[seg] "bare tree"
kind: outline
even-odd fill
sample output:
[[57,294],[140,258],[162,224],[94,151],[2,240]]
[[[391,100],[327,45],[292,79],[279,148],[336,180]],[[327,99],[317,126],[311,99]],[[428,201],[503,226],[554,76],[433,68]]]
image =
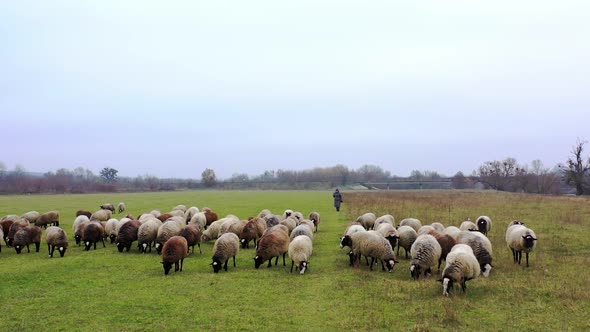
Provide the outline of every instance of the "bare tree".
[[484,164],[480,166],[477,173],[478,181],[491,188],[497,190],[504,191],[512,189],[512,185],[514,184],[514,177],[523,173],[523,169],[519,166],[514,158],[509,157],[502,161],[495,160],[493,161],[486,161]]
[[590,158],[584,159],[582,155],[584,144],[588,143],[587,141],[578,139],[575,146],[571,150],[572,155],[568,159],[565,166],[561,166],[564,170],[564,177],[567,184],[573,184],[576,189],[576,195],[588,194],[590,191],[589,179],[590,173]]

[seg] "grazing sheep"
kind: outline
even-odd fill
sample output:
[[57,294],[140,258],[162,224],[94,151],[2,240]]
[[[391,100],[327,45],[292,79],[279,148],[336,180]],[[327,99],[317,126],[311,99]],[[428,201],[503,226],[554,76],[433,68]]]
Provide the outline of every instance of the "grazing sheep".
[[266,229],[266,223],[263,218],[255,217],[256,218],[251,218],[242,230],[242,232],[239,236],[242,248],[243,249],[249,248],[250,241],[254,240],[255,245],[258,240],[263,234]]
[[486,216],[481,216],[476,219],[475,225],[476,224],[478,229],[482,234],[487,235],[487,234],[490,230],[492,225],[492,221],[490,217]]
[[375,214],[373,213],[365,213],[357,218],[355,222],[358,222],[367,230],[373,229],[376,218]]
[[120,221],[114,218],[111,218],[106,222],[105,227],[105,236],[109,238],[110,239],[110,243],[113,244],[116,238],[117,231],[116,230],[116,225]]
[[444,233],[449,235],[456,239],[457,237],[461,231],[458,227],[454,226],[449,226],[444,229]]
[[157,217],[156,218],[162,222],[165,222],[169,219],[173,217],[174,217],[174,215],[169,213],[164,213],[166,214],[162,214]]
[[59,212],[57,211],[50,211],[41,215],[36,219],[35,224],[37,226],[47,228],[47,225],[59,226]]
[[173,210],[167,213],[168,214],[176,217],[180,217],[184,219],[185,215],[185,211],[181,210]]
[[392,215],[388,214],[384,215],[383,215],[377,218],[376,219],[374,223],[374,228],[376,229],[379,225],[384,223],[388,223],[395,227],[395,219]]
[[513,260],[516,265],[517,262],[520,266],[522,257],[522,251],[524,251],[526,255],[526,267],[529,267],[529,253],[534,250],[537,240],[538,240],[533,230],[523,225],[516,224],[508,227],[506,234],[506,242],[508,246],[511,250],[513,255]]
[[203,232],[202,239],[203,242],[207,242],[211,240],[219,238],[221,226],[227,220],[226,218],[222,218],[222,219],[217,220],[209,225],[205,231]]
[[8,242],[8,235],[11,227],[13,223],[14,225],[15,220],[11,219],[5,219],[1,221],[0,222],[0,227],[2,230],[3,235],[2,237],[7,245],[10,246],[10,245]]
[[219,232],[220,237],[223,234],[228,233],[228,232],[236,234],[238,236],[241,234],[243,229],[248,222],[248,220],[242,220],[231,218],[221,224]]
[[173,211],[176,210],[182,211],[183,213],[187,211],[187,209],[186,205],[178,205],[176,206],[172,209]]
[[318,230],[318,226],[321,220],[321,217],[319,213],[314,211],[309,214],[309,221],[310,219],[313,223],[315,227],[313,232],[317,232]]
[[285,219],[291,216],[292,214],[293,216],[294,211],[290,209],[286,209],[283,213],[283,218]]
[[397,229],[399,238],[398,240],[397,255],[399,258],[399,251],[400,247],[405,248],[405,256],[407,260],[408,254],[413,244],[418,236],[416,231],[412,227],[408,226],[401,226]]
[[89,218],[90,219],[92,215],[93,214],[89,211],[85,210],[79,210],[77,211],[75,216],[77,217],[83,215]]
[[9,247],[13,245],[16,233],[21,229],[25,227],[30,226],[30,223],[25,219],[18,219],[12,224],[11,224],[7,237],[6,242]]
[[169,222],[164,222],[159,228],[157,233],[156,242],[156,249],[158,254],[160,254],[162,250],[164,243],[169,239],[174,236],[179,235],[182,229],[175,221],[171,221]]
[[411,253],[412,257],[410,270],[412,279],[418,280],[423,269],[425,278],[431,274],[431,267],[435,265],[440,258],[442,249],[437,240],[431,234],[424,234],[417,237],[411,248]]
[[391,243],[392,248],[395,248],[397,244],[398,238],[399,240],[399,235],[397,231],[393,225],[389,223],[379,223],[377,227],[376,225],[375,231],[376,231]]
[[310,225],[305,224],[301,224],[293,229],[293,230],[290,234],[290,240],[292,241],[296,236],[303,235],[308,236],[312,241],[313,239],[313,229],[308,226]]
[[279,224],[281,220],[275,215],[269,214],[264,217],[267,227],[267,229]]
[[418,229],[417,234],[418,236],[423,234],[427,234],[432,231],[436,229],[430,225],[425,225],[423,226],[422,226]]
[[196,212],[189,221],[189,224],[195,225],[199,227],[200,229],[204,230],[207,225],[207,221],[206,216],[204,212]]
[[271,211],[267,209],[263,209],[258,215],[258,218],[263,218],[267,215],[273,214],[272,213]]
[[108,221],[112,216],[112,211],[107,209],[102,209],[93,213],[89,219],[92,221]]
[[292,239],[289,245],[288,250],[288,254],[292,261],[291,269],[290,271],[292,274],[294,265],[296,265],[296,267],[300,272],[300,274],[304,274],[307,268],[308,268],[309,260],[312,254],[313,248],[312,240],[308,236],[304,235],[299,235]]
[[289,230],[289,234],[292,232],[295,227],[297,227],[298,223],[298,220],[293,216],[289,217],[288,217],[280,222],[280,224],[286,225]]
[[445,260],[448,254],[456,244],[456,240],[451,236],[438,231],[436,229],[432,229],[428,234],[432,235],[438,242],[441,247],[441,254],[438,263],[437,270],[440,271],[440,267],[443,260]]
[[409,226],[415,230],[417,233],[418,231],[422,225],[421,221],[415,218],[406,218],[400,221],[400,227],[403,226]]
[[185,220],[187,224],[189,223],[192,218],[196,213],[200,212],[198,208],[193,206],[189,208],[188,208],[185,213]]
[[117,234],[116,243],[119,252],[123,252],[123,249],[126,249],[127,253],[130,250],[132,243],[138,239],[138,231],[141,224],[138,220],[130,220],[132,221],[125,222],[120,228]]
[[304,224],[309,226],[311,230],[315,229],[315,225],[314,225],[313,221],[312,221],[308,219],[305,219],[301,220],[298,224],[298,226]]
[[358,267],[360,262],[360,256],[371,257],[370,269],[371,271],[374,263],[377,259],[381,260],[383,270],[386,270],[383,263],[385,262],[388,271],[392,272],[394,266],[397,262],[390,243],[376,231],[367,231],[363,232],[357,232],[351,235],[347,235],[343,237],[340,244],[341,248],[348,245],[351,249],[350,253],[349,253],[351,264]]
[[218,273],[222,267],[222,263],[225,271],[229,270],[228,269],[227,264],[230,257],[234,257],[233,258],[234,267],[236,267],[235,257],[239,251],[239,239],[237,235],[233,233],[224,233],[217,239],[214,245],[213,250],[212,265],[214,273]]
[[162,214],[160,210],[156,209],[153,210],[149,212],[149,213],[153,215],[157,218],[158,217]]
[[118,205],[118,212],[119,214],[125,211],[126,209],[126,204],[124,202],[120,202]]
[[[200,227],[195,225],[189,225],[185,227],[185,228],[181,230],[180,235],[184,237],[187,241],[188,246],[193,248],[192,249],[192,250],[194,254],[194,245],[198,245],[200,253],[202,254],[200,243],[201,241],[202,232]],[[151,248],[150,246],[150,250],[151,252]]]
[[430,225],[439,232],[444,233],[445,228],[443,224],[439,222],[435,222]]
[[94,245],[94,249],[96,250],[96,242],[102,241],[104,247],[106,247],[104,240],[104,229],[100,223],[95,221],[87,223],[83,229],[82,234],[82,241],[85,245],[85,251],[89,251],[91,246]]
[[206,226],[212,225],[211,224],[219,219],[217,213],[216,213],[210,209],[205,210],[205,207],[203,210],[205,213],[205,215],[207,222]]
[[470,247],[462,244],[458,244],[453,247],[446,259],[446,266],[442,273],[442,278],[437,281],[442,281],[443,287],[443,295],[448,296],[450,291],[455,283],[459,283],[464,293],[466,290],[466,282],[475,278],[480,274],[480,266],[473,252]]
[[470,246],[473,250],[474,254],[480,265],[480,269],[484,277],[488,277],[492,268],[492,247],[491,243],[486,236],[477,231],[461,231],[456,238],[456,242],[459,244],[465,244]]
[[48,245],[49,257],[53,257],[54,252],[56,247],[57,247],[60,254],[60,257],[64,257],[66,251],[68,247],[68,242],[67,235],[65,231],[59,227],[55,226],[51,226],[46,229],[46,241]]
[[285,229],[285,225],[278,225],[269,229],[268,229],[259,241],[256,251],[256,255],[254,259],[255,263],[255,268],[257,269],[268,259],[268,268],[272,267],[272,258],[276,256],[275,265],[277,265],[279,256],[283,255],[283,265],[286,266],[285,255],[287,254],[290,241],[288,233]]
[[154,218],[148,220],[141,225],[138,230],[138,236],[137,234],[138,241],[138,245],[141,252],[144,253],[148,252],[148,247],[151,253],[152,244],[156,242],[158,231],[162,223],[158,219]]
[[298,222],[298,223],[302,221],[304,218],[303,214],[300,212],[297,211],[293,212],[293,217],[295,217]]
[[31,211],[22,215],[21,218],[26,219],[32,224],[36,224],[35,223],[40,216],[40,213],[36,211]]
[[[113,204],[109,203],[107,203],[100,205],[100,209],[112,211],[110,212],[113,213],[115,212],[115,208]],[[92,219],[91,217],[90,219]]]
[[351,235],[357,232],[366,231],[366,230],[362,225],[354,224],[348,226],[344,234],[344,236],[349,235]]
[[477,225],[469,220],[467,220],[462,222],[459,228],[462,231],[477,231],[478,229]]
[[187,242],[185,238],[181,236],[173,236],[166,241],[163,246],[162,251],[162,264],[164,269],[165,275],[168,275],[173,263],[175,266],[175,272],[182,271],[184,258],[188,257],[188,246]]
[[40,227],[36,226],[26,226],[19,229],[15,234],[13,244],[17,254],[20,254],[22,249],[26,246],[28,252],[30,252],[29,245],[34,243],[36,247],[36,252],[40,252],[39,251],[40,244],[42,232]]
[[83,231],[84,227],[91,221],[84,215],[80,215],[82,216],[78,216],[74,222],[73,227],[75,241],[77,245],[80,245],[82,239]]

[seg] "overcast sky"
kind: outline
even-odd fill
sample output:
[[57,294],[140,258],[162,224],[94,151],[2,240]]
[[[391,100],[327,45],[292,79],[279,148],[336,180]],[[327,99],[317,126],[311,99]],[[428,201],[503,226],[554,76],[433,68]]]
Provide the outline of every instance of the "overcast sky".
[[376,164],[396,175],[407,176],[413,169],[434,170],[451,176],[458,171],[469,173],[485,161],[513,157],[523,164],[539,158],[549,167],[565,160],[578,137],[590,140],[590,3],[586,1],[331,1],[25,1],[0,1],[0,112],[1,116],[0,159],[10,170],[18,163],[30,171],[44,172],[81,166],[97,172],[106,165],[117,169],[122,176],[146,175],[199,178],[205,168],[213,168],[221,179],[236,173],[255,175],[271,169],[299,170],[343,164],[355,169],[365,164]]

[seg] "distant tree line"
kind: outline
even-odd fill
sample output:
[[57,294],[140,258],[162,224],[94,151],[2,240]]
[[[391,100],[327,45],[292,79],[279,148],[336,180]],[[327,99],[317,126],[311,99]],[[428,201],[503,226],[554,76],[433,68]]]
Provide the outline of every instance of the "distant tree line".
[[463,189],[478,188],[504,191],[549,194],[556,194],[572,191],[578,195],[590,194],[590,158],[583,156],[585,141],[578,140],[566,162],[551,169],[544,166],[540,160],[535,160],[529,164],[519,164],[516,159],[509,157],[503,160],[486,161],[469,175],[458,172],[450,178],[435,171],[413,170],[408,177],[396,176],[376,165],[364,165],[355,170],[340,164],[329,167],[318,167],[306,170],[266,170],[262,174],[253,176],[243,173],[233,174],[230,178],[222,180],[218,179],[213,169],[207,168],[201,172],[201,179],[162,179],[152,175],[146,175],[134,177],[119,177],[116,168],[104,167],[97,176],[91,170],[81,167],[70,170],[64,168],[42,174],[28,173],[22,165],[16,165],[13,171],[8,171],[4,164],[0,161],[0,193],[71,193],[161,191],[201,189],[205,188],[228,189],[327,189],[359,185],[367,188],[390,189]]

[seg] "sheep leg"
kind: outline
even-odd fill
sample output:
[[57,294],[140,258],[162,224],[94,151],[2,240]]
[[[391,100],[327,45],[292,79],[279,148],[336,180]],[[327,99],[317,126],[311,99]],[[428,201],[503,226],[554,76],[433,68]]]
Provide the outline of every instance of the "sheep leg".
[[49,243],[48,245],[48,252],[51,258],[51,247]]
[[200,254],[202,254],[200,243],[197,244],[199,248]]
[[[272,267],[272,256],[269,260],[267,267],[268,268]],[[278,261],[278,256],[277,259]],[[276,266],[276,263],[275,264]]]
[[516,265],[517,261],[517,257],[516,252],[515,250],[511,248],[511,249],[513,256],[513,263],[515,263]]
[[278,262],[279,256],[276,256],[275,262],[275,266],[279,265],[278,264]]
[[375,259],[374,257],[371,257],[371,262],[369,266],[370,266],[370,270],[372,271],[373,270],[373,266]]
[[441,256],[438,261],[438,265],[437,270],[440,271],[440,268],[442,260],[442,256]]
[[526,267],[529,267],[529,254],[530,253],[526,252]]
[[179,271],[179,261],[176,261],[175,264],[175,272]]
[[234,257],[233,255],[233,266],[236,267],[235,255]]
[[93,243],[95,244],[93,246],[95,251],[96,249],[96,245],[97,241]]
[[292,259],[292,265],[291,266],[290,273],[292,273],[293,272],[294,262]]
[[25,245],[27,246],[27,249],[30,254],[29,244]]
[[517,259],[517,261],[519,265],[521,264],[522,256],[522,251],[516,251]]
[[224,264],[224,269],[227,273],[228,269],[228,266],[227,266],[229,259],[227,259]]
[[184,258],[183,257],[180,261],[180,271],[182,271],[183,267],[183,262]]
[[55,248],[55,246],[52,246],[50,253],[50,257],[53,257],[54,252]]
[[286,253],[287,252],[283,253],[283,266],[286,266],[285,258],[286,254]]
[[103,248],[106,248],[106,245],[104,239],[105,238],[101,238],[101,240],[103,244]]
[[399,253],[400,247],[398,242],[397,251],[397,257],[399,257]]
[[[39,252],[40,246],[40,242],[35,242],[36,250],[36,252]],[[528,258],[528,252],[527,254],[527,260]]]

